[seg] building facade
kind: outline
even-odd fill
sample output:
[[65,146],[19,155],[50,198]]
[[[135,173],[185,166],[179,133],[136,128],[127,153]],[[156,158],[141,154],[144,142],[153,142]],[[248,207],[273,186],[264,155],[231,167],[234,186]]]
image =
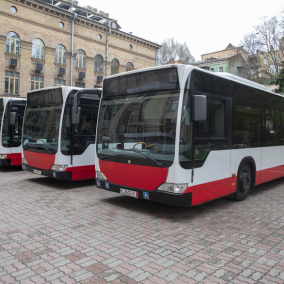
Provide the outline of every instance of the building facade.
[[107,14],[90,7],[79,7],[76,2],[65,0],[58,1],[54,0],[0,0],[0,75],[0,96],[20,96],[25,97],[27,92],[34,89],[59,85],[68,85],[89,88],[100,87],[104,76],[141,68],[155,66],[156,62],[156,51],[162,46],[122,31],[116,20],[109,18]]
[[201,61],[196,62],[191,64],[193,65],[207,70],[213,72],[225,72],[230,73],[237,76],[242,77],[247,79],[249,76],[249,67],[246,61],[249,55],[240,47],[234,47],[231,43],[223,50],[214,52],[206,54],[201,55]]
[[225,49],[201,55],[201,61],[205,61],[209,60],[216,59],[228,58],[234,56],[238,54],[241,54],[244,59],[247,60],[248,56],[248,53],[242,49],[244,48],[242,47],[237,47],[229,43],[227,47]]

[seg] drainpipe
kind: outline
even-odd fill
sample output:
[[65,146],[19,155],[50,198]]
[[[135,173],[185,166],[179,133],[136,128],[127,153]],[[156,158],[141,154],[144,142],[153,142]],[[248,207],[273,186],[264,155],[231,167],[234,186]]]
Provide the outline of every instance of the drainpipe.
[[73,48],[74,38],[74,28],[75,20],[77,16],[77,15],[75,12],[73,17],[72,24],[72,28],[71,43],[71,59],[70,70],[71,68],[70,73],[70,86],[72,86],[73,69],[73,64],[74,52]]
[[110,22],[109,31],[107,34],[106,41],[106,63],[105,76],[109,75],[108,74],[108,46],[109,36],[111,33],[111,26],[112,22]]
[[157,58],[158,59],[157,57],[158,51],[163,49],[163,45],[161,48],[156,50],[156,66],[158,66]]

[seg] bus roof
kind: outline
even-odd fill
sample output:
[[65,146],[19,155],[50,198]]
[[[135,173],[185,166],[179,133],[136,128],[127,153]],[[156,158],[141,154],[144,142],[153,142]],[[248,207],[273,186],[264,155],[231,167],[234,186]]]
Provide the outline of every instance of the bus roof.
[[192,70],[196,70],[218,77],[244,85],[249,86],[256,89],[259,89],[268,93],[283,97],[282,96],[282,95],[269,91],[264,85],[251,81],[229,73],[223,72],[215,72],[208,71],[198,67],[192,65],[178,64],[171,64],[167,65],[157,66],[145,68],[130,71],[112,75],[105,77],[104,80],[107,79],[113,78],[115,77],[124,76],[128,74],[132,74],[149,71],[157,69],[177,67],[178,69],[179,74],[182,74],[185,70],[186,68],[190,73]]

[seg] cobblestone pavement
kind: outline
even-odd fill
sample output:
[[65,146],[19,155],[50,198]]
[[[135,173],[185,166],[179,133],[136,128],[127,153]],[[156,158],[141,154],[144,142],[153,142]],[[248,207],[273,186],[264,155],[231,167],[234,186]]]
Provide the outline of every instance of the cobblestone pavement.
[[135,199],[97,189],[94,185],[94,181],[74,182],[62,182],[24,172],[19,169],[0,168],[0,283],[159,283],[284,283],[284,178],[255,188],[248,199],[242,202],[237,202],[224,198],[200,206],[189,208],[177,208]]

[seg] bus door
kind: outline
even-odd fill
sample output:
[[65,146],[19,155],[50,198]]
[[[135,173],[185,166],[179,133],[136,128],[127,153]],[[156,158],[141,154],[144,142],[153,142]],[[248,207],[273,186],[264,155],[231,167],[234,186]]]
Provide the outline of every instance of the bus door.
[[232,99],[227,97],[226,98],[216,95],[199,92],[194,92],[193,95],[205,95],[207,98],[207,116],[206,121],[198,121],[194,122],[193,131],[193,163],[192,167],[194,171],[194,176],[193,180],[200,184],[206,181],[211,185],[215,183],[217,186],[210,187],[212,191],[209,195],[212,195],[208,200],[213,196],[216,197],[226,195],[232,192],[230,176],[231,152],[229,149],[231,148],[231,130],[232,118],[231,114],[232,104]]
[[79,165],[94,165],[94,157],[95,145],[96,131],[98,111],[99,104],[99,100],[97,96],[88,94],[83,94],[80,99],[80,116],[79,123],[71,126],[72,130],[73,164],[74,166]]

